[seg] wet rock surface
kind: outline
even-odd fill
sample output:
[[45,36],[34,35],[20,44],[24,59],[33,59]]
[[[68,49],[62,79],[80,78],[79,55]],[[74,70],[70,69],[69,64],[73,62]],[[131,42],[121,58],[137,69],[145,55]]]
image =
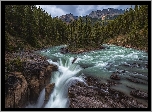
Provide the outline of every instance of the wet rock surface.
[[67,48],[65,47],[63,47],[60,49],[60,53],[65,54],[69,52]]
[[[17,53],[7,54],[5,58],[5,62],[10,61],[16,58],[18,58],[19,59],[22,66],[21,72],[8,72],[10,71],[4,72],[8,74],[7,77],[7,79],[5,81],[5,107],[8,108],[21,108],[25,107],[27,103],[33,104],[36,103],[41,91],[46,85],[50,83],[51,74],[52,72],[57,70],[59,68],[55,65],[49,64],[46,60],[46,58],[39,55],[35,53],[31,52],[19,52],[21,53]],[[13,71],[18,71],[18,68],[14,68],[16,67],[12,65],[11,67],[16,69],[10,69]],[[25,83],[26,81],[26,87],[27,88],[23,87],[23,82]],[[12,96],[12,94],[15,94],[15,97]],[[25,90],[24,91],[24,92],[21,91]],[[15,75],[18,74],[20,75]],[[21,77],[23,78],[20,78]]]
[[40,92],[45,86],[45,85],[49,84],[51,76],[51,74],[52,72],[57,70],[58,69],[57,66],[50,64],[46,61],[42,61],[36,62],[32,61],[28,62],[30,61],[26,62],[23,73],[24,73],[26,78],[29,83],[29,99],[30,99],[29,101],[31,104],[36,103],[37,100],[39,96]]
[[103,49],[109,49],[111,48],[103,45],[102,45],[98,48]]
[[[70,102],[69,108],[147,108],[147,106],[139,102],[132,97],[129,97],[125,94],[124,93],[114,89],[109,88],[112,86],[118,84],[120,84],[114,81],[108,80],[107,83],[102,83],[99,79],[94,77],[89,76],[85,78],[87,85],[81,82],[77,82],[76,84],[71,86],[68,90],[68,94]],[[146,93],[142,93],[140,92],[142,96],[144,94],[146,98]],[[132,94],[134,93],[133,91]]]
[[72,65],[77,59],[77,58],[76,56],[72,62]]
[[147,85],[149,83],[147,82],[143,82],[136,78],[125,78],[131,82],[143,84]]
[[117,73],[113,73],[110,77],[112,79],[116,80],[120,80],[120,78],[118,74]]
[[130,92],[131,95],[135,97],[144,99],[148,100],[148,93],[143,91],[138,90],[134,90]]
[[53,84],[48,84],[45,88],[45,100],[48,101],[49,99],[49,97],[55,85],[55,83],[51,83]]

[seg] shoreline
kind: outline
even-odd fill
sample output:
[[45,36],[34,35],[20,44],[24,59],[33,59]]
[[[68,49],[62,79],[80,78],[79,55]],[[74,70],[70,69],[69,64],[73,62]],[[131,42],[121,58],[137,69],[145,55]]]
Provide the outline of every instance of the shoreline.
[[[63,55],[64,54],[69,53],[76,54],[87,53],[93,51],[100,50],[109,49],[109,47],[105,46],[104,45],[106,44],[102,45],[96,48],[91,47],[86,49],[87,48],[76,48],[74,51],[73,49],[71,50],[70,48],[66,47],[64,48],[67,49],[67,52],[64,52],[62,53],[62,50],[60,51]],[[147,50],[134,47],[132,47],[128,45],[125,46],[121,45],[117,45],[115,46],[119,46],[127,48],[132,48],[133,49],[142,51],[148,53],[148,48]],[[106,45],[114,45],[116,44],[111,44],[107,43]]]
[[[100,82],[98,78],[90,76],[86,76],[88,77],[85,77],[86,82],[88,85],[88,86],[81,82],[77,82],[76,84],[72,86],[68,89],[68,93],[70,102],[69,108],[148,108],[148,103],[146,104],[141,102],[134,98],[134,97],[138,98],[140,96],[139,93],[142,94],[143,98],[148,102],[148,93],[134,89],[130,92],[131,96],[130,97],[124,93],[122,92],[111,88],[111,86],[115,86],[119,85],[119,81],[118,83],[117,80],[110,80],[106,83]],[[144,96],[145,94],[145,98]],[[80,103],[77,103],[78,102]]]

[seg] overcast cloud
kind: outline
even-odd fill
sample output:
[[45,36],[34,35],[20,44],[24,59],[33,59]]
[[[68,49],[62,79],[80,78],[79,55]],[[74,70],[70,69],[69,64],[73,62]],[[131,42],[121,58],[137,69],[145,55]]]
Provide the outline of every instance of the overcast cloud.
[[38,8],[39,6],[49,14],[51,14],[52,17],[60,16],[71,13],[75,16],[83,16],[87,15],[93,11],[105,9],[110,8],[122,9],[126,9],[131,7],[131,5],[36,5]]

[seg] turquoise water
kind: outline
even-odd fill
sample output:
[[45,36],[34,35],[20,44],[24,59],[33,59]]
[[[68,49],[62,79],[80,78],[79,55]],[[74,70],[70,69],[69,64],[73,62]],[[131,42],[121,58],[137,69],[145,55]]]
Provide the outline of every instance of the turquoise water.
[[[148,63],[148,54],[145,52],[138,50],[112,45],[104,45],[110,48],[109,49],[105,49],[79,54],[70,54],[72,53],[62,54],[60,53],[60,49],[61,47],[65,47],[65,45],[59,46],[55,46],[38,52],[42,55],[48,57],[48,62],[55,64],[59,67],[59,71],[55,72],[53,75],[52,79],[50,79],[50,83],[55,82],[56,88],[55,86],[54,92],[50,96],[50,100],[46,105],[45,107],[48,108],[56,107],[59,108],[68,107],[67,89],[71,83],[72,81],[77,80],[84,82],[83,78],[83,74],[92,76],[99,77],[104,84],[107,80],[113,80],[109,78],[113,72],[119,72],[119,75],[121,79],[119,82],[122,83],[116,86],[112,86],[113,89],[118,90],[124,93],[129,96],[130,96],[130,92],[132,89],[128,87],[132,87],[142,91],[148,92],[148,69],[146,66]],[[147,84],[142,84],[131,82],[125,78],[135,78],[139,81],[146,83]],[[138,98],[135,99],[147,105],[147,102]],[[76,56],[78,58],[77,59],[74,64],[71,63],[72,61]],[[44,96],[44,93],[39,96]],[[58,104],[62,101],[61,105]]]
[[[66,54],[62,54],[59,52],[61,47],[65,46],[63,45],[64,46],[60,46],[52,47],[52,48],[41,51],[41,54],[48,57],[49,58],[53,60],[51,61],[56,61],[60,58],[65,61],[66,60],[67,60],[71,57],[77,57],[77,59],[75,63],[86,69],[81,70],[82,73],[86,73],[86,74],[98,76],[105,79],[108,79],[112,72],[118,71],[125,70],[125,73],[122,73],[121,76],[124,77],[129,77],[129,75],[136,75],[138,78],[138,76],[148,80],[148,69],[145,67],[148,62],[148,55],[147,53],[142,51],[124,47],[112,45],[104,45],[107,46],[111,49],[97,50],[99,51],[92,51],[88,53],[76,54],[69,54],[71,53]],[[139,66],[129,66],[130,65],[134,63],[139,64],[141,65]],[[129,65],[127,66],[124,65]]]

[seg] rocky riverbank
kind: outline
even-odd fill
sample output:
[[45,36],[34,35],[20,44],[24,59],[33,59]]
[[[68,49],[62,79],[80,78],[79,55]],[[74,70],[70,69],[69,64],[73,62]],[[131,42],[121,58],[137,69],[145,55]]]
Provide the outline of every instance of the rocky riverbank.
[[33,52],[26,51],[26,52],[9,53],[5,54],[5,108],[24,108],[28,103],[32,104],[36,103],[37,100],[42,89],[47,86],[50,82],[51,74],[52,72],[57,70],[58,69],[57,66],[50,64],[46,61],[46,58],[39,55]]
[[64,54],[68,53],[77,54],[88,52],[98,50],[105,49],[109,49],[109,47],[102,45],[96,48],[92,47],[84,48],[78,48],[72,49],[67,47],[63,47],[60,49],[60,53]]
[[[123,71],[119,71],[113,72],[107,81],[109,83],[105,83],[99,82],[101,81],[94,77],[86,77],[86,81],[88,85],[88,86],[83,83],[78,82],[78,83],[70,87],[68,92],[69,96],[70,103],[69,107],[72,108],[147,108],[148,106],[148,92],[142,91],[135,88],[131,88],[133,89],[129,92],[129,95],[124,92],[123,92],[118,89],[113,89],[114,85],[116,88],[120,88],[116,86],[118,85],[119,86],[122,84],[118,83],[122,80],[122,76],[119,74],[123,73],[122,74],[126,72],[125,70],[121,70]],[[109,47],[103,46],[100,47],[95,49],[84,49],[70,50],[67,48],[62,48],[61,47],[60,52],[64,54],[68,53],[77,54],[88,52],[96,50],[100,50],[109,49]],[[127,80],[127,81],[139,84],[143,84],[148,86],[148,80],[144,81],[140,80],[137,76],[137,78],[133,78],[131,75],[130,77],[124,79]],[[127,65],[127,66],[132,67],[139,67],[142,65],[135,63]],[[146,100],[145,101],[144,103],[139,100],[135,99],[137,98]]]
[[[69,107],[72,108],[147,108],[147,106],[139,102],[132,97],[130,97],[125,94],[124,93],[111,88],[111,86],[120,84],[118,82],[109,80],[107,82],[109,83],[103,83],[98,79],[94,77],[89,76],[85,78],[87,85],[83,84],[85,83],[78,82],[74,85],[73,85],[69,88],[68,92],[70,103]],[[141,97],[147,100],[148,100],[148,93],[143,92],[138,90],[133,90],[135,91],[131,91],[130,94],[136,97]]]
[[[64,47],[60,49],[60,53],[64,54],[69,53],[75,54],[79,54],[87,52],[99,50],[109,49],[111,48],[104,45],[102,45],[96,48],[92,47],[84,48],[77,48],[73,49],[66,47]],[[123,46],[125,45],[121,45],[117,44],[120,46],[128,48],[132,48],[137,50],[141,50],[147,52],[148,54],[148,49],[147,48],[141,49],[140,49],[136,47],[134,47],[127,45]],[[107,43],[108,45],[111,43]]]

